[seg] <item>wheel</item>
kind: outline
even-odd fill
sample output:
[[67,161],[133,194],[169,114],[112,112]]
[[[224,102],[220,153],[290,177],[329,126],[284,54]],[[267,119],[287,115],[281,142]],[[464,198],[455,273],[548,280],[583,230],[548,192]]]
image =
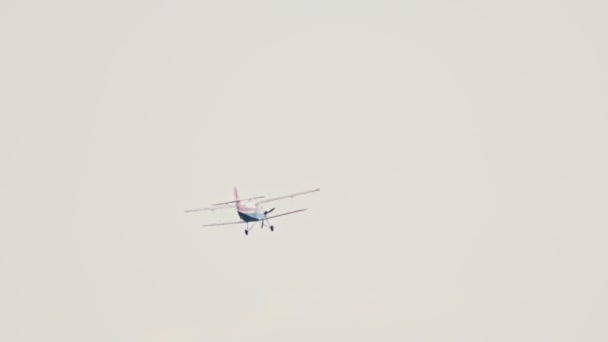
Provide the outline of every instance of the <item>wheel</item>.
[[270,226],[271,233],[273,230],[274,232],[274,226]]
[[245,235],[248,235],[248,230],[245,230]]

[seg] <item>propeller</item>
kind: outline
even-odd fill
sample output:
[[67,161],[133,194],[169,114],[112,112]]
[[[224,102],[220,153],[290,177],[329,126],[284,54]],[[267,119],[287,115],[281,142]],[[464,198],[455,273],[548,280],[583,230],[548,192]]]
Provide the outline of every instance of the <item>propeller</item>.
[[273,208],[269,210],[264,212],[264,214],[265,216],[275,210],[275,208]]

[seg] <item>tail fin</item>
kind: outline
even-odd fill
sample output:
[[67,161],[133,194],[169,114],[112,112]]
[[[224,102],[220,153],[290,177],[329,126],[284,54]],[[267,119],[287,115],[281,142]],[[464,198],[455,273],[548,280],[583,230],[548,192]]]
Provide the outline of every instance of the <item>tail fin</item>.
[[240,208],[240,199],[238,193],[237,187],[235,186],[234,185],[233,191],[234,195],[234,199],[236,204],[237,209]]

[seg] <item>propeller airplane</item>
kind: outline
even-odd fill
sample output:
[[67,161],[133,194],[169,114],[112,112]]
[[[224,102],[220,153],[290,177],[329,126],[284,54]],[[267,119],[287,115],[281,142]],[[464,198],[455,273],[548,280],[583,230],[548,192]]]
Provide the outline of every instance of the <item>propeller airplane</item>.
[[[206,227],[226,225],[239,224],[246,223],[245,235],[248,235],[250,230],[254,228],[257,223],[261,222],[260,229],[264,228],[265,223],[269,226],[270,230],[274,232],[274,226],[270,224],[269,219],[280,217],[305,211],[306,209],[299,209],[269,216],[276,208],[265,210],[261,204],[289,198],[293,199],[295,197],[319,191],[319,189],[310,190],[267,199],[262,196],[241,199],[235,186],[233,190],[234,196],[234,200],[232,201],[217,203],[207,207],[185,210],[185,212],[208,211],[212,211],[230,208],[235,208],[241,221],[208,224],[202,225]],[[252,200],[260,200],[255,202],[251,203]]]

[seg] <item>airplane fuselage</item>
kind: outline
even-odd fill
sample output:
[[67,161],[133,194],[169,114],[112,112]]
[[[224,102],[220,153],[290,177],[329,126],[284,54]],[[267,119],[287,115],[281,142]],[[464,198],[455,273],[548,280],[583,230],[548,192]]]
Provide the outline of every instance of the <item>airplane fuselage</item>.
[[254,222],[262,220],[265,218],[264,212],[255,210],[247,211],[241,209],[237,209],[238,214],[241,219],[246,222]]

